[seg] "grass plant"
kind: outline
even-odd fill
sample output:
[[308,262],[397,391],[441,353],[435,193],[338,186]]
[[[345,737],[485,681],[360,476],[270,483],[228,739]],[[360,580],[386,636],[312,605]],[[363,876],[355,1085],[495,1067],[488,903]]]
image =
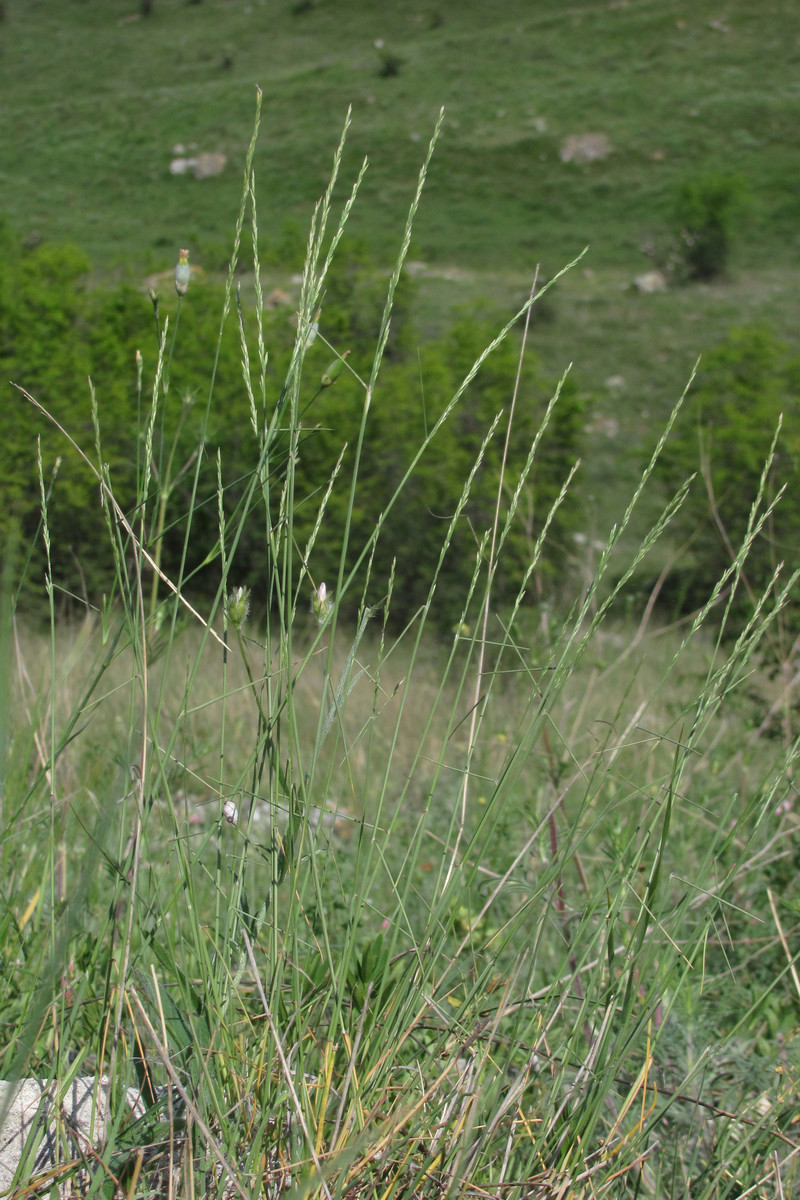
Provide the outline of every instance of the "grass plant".
[[[788,701],[773,724],[766,639],[796,577],[777,575],[734,640],[726,640],[726,610],[773,499],[756,494],[744,543],[694,619],[672,630],[625,623],[624,590],[685,499],[682,486],[630,550],[630,531],[673,421],[669,419],[571,608],[543,614],[526,594],[550,521],[546,520],[510,611],[493,605],[493,580],[538,443],[518,479],[505,479],[491,528],[475,531],[475,564],[454,635],[444,644],[429,629],[452,538],[489,441],[506,434],[516,398],[492,421],[444,535],[425,604],[399,629],[391,612],[402,578],[380,579],[381,602],[365,599],[384,511],[350,571],[346,528],[337,578],[319,579],[314,564],[334,488],[348,496],[348,515],[369,500],[359,487],[360,439],[381,396],[381,364],[399,280],[439,126],[413,192],[363,400],[360,434],[349,477],[336,468],[311,497],[297,493],[295,467],[303,451],[302,378],[326,275],[359,194],[360,172],[335,219],[346,136],[310,228],[294,354],[278,396],[266,389],[267,343],[241,361],[259,452],[236,511],[226,511],[225,452],[217,456],[219,535],[206,551],[220,578],[215,599],[200,612],[191,600],[181,559],[167,563],[157,548],[170,511],[170,445],[159,445],[170,332],[165,326],[146,413],[136,496],[119,496],[102,457],[102,414],[95,411],[96,445],[79,447],[104,505],[117,570],[104,608],[75,629],[52,624],[49,640],[26,631],[7,580],[2,667],[13,702],[5,707],[0,1000],[4,1078],[37,1075],[61,1087],[77,1072],[109,1076],[113,1101],[104,1145],[60,1164],[57,1176],[90,1196],[403,1200],[449,1197],[732,1197],[789,1194],[798,1181],[798,1024],[795,766],[798,748]],[[255,160],[258,124],[249,148],[222,321],[234,319],[234,272],[246,238],[257,261],[253,319],[262,320]],[[263,526],[267,595],[254,598],[237,581],[237,542],[247,522]],[[404,490],[496,343],[490,344],[425,437],[391,504],[402,505]],[[293,518],[300,503],[318,507],[311,537],[298,546]],[[534,309],[545,289],[535,289],[495,342]],[[13,1196],[49,1190],[24,1170]],[[49,487],[42,464],[42,534],[48,546]],[[205,412],[220,404],[211,364]],[[127,1114],[126,1088],[139,1089],[139,1114]],[[184,523],[187,546],[198,496],[195,487]],[[206,451],[202,424],[190,476]]]

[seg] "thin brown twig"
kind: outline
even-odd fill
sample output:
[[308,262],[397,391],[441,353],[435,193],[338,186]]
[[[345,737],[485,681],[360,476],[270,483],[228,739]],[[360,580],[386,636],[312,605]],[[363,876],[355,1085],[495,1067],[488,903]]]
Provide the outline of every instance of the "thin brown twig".
[[767,891],[768,899],[780,940],[789,964],[789,969],[799,997],[800,995],[800,978],[795,966],[795,960],[790,951],[778,914],[772,891],[768,886]]

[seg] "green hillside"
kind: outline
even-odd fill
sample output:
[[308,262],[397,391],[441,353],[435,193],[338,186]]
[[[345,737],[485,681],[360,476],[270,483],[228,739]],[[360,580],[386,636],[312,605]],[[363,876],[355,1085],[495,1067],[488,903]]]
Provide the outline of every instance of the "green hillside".
[[[355,115],[344,164],[347,177],[367,155],[371,163],[353,228],[381,252],[392,229],[398,232],[426,142],[441,105],[447,110],[446,127],[417,229],[417,254],[428,261],[486,271],[552,270],[589,242],[593,267],[635,271],[642,266],[641,243],[660,230],[669,213],[674,188],[686,175],[716,169],[735,170],[749,185],[748,237],[739,245],[738,264],[749,270],[784,262],[800,245],[800,166],[795,149],[800,100],[797,38],[786,35],[792,5],[777,2],[728,4],[722,18],[715,3],[639,2],[566,4],[508,0],[489,9],[482,2],[401,4],[234,0],[153,0],[149,18],[136,0],[7,0],[2,32],[5,101],[2,119],[4,209],[23,233],[79,241],[100,271],[169,262],[175,245],[185,240],[211,266],[237,199],[256,83],[264,92],[265,126],[255,165],[265,191],[264,234],[277,239],[287,219],[305,225],[325,182],[335,141],[351,104]],[[193,145],[229,159],[222,177],[203,181],[169,176],[172,145]],[[613,150],[603,161],[582,165],[560,161],[563,139],[589,131],[606,135]]]
[[[668,412],[697,355],[722,338],[731,325],[758,322],[789,338],[796,324],[796,263],[800,249],[800,160],[795,149],[800,113],[799,48],[787,2],[713,4],[655,0],[567,5],[539,0],[508,0],[491,8],[480,2],[401,4],[242,0],[153,0],[151,16],[137,0],[6,0],[0,33],[5,88],[0,121],[2,212],[19,238],[75,241],[89,254],[97,280],[142,282],[150,273],[171,268],[177,246],[190,246],[193,262],[214,274],[227,262],[257,84],[264,92],[264,124],[256,158],[263,260],[268,261],[267,287],[284,286],[302,259],[311,212],[324,186],[348,106],[354,108],[339,196],[342,203],[364,155],[370,164],[347,236],[361,239],[387,263],[395,252],[420,163],[440,106],[447,116],[416,225],[412,250],[421,336],[445,329],[455,308],[492,305],[508,311],[525,295],[537,264],[545,278],[588,245],[582,267],[562,284],[536,334],[536,350],[553,373],[572,360],[581,389],[593,398],[601,428],[613,415],[629,445]],[[726,278],[645,298],[629,288],[633,278],[654,266],[642,248],[666,254],[675,235],[674,200],[681,185],[721,172],[735,176],[742,189]],[[204,179],[169,174],[174,146],[227,157],[222,174]],[[611,149],[606,158],[584,164],[560,159],[567,138],[603,134]],[[599,473],[609,475],[602,439]],[[612,395],[605,384],[609,378],[623,381]]]

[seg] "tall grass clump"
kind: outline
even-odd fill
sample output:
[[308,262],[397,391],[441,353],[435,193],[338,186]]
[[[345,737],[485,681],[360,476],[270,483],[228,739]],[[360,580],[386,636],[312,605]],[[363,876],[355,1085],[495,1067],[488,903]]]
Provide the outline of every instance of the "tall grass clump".
[[[487,528],[477,528],[453,634],[434,637],[438,594],[488,449],[507,445],[523,397],[514,391],[487,426],[442,533],[424,601],[401,622],[403,577],[392,567],[376,578],[385,530],[488,357],[530,314],[541,288],[483,351],[434,422],[363,544],[349,544],[356,517],[371,501],[361,485],[366,430],[381,402],[381,370],[394,302],[440,120],[413,193],[370,368],[359,374],[336,343],[321,377],[306,362],[313,343],[325,338],[325,284],[365,169],[334,216],[344,135],[310,228],[294,349],[280,389],[271,389],[258,249],[257,193],[251,142],[220,327],[237,322],[249,424],[252,465],[245,481],[227,476],[225,451],[206,438],[219,395],[211,362],[194,451],[177,454],[169,377],[181,355],[180,329],[160,317],[156,362],[139,362],[136,494],[122,494],[103,456],[103,396],[90,395],[94,445],[63,429],[64,451],[79,455],[103,509],[115,570],[102,605],[75,628],[56,623],[49,524],[60,494],[51,463],[40,461],[41,523],[51,621],[49,639],[26,630],[8,571],[3,601],[4,751],[2,809],[2,1077],[35,1076],[62,1093],[77,1074],[110,1080],[104,1139],[96,1148],[68,1142],[45,1179],[21,1166],[12,1195],[69,1184],[98,1197],[316,1197],[362,1200],[456,1197],[709,1197],[788,1194],[797,1180],[798,983],[792,945],[798,918],[793,774],[797,750],[788,695],[778,737],[749,718],[749,696],[762,680],[764,638],[787,603],[796,574],[775,572],[729,639],[725,623],[751,546],[770,517],[774,497],[757,488],[741,544],[690,620],[671,631],[626,626],[619,598],[685,499],[682,483],[641,543],[630,549],[631,520],[669,434],[670,421],[584,587],[560,613],[531,602],[529,588],[578,464],[536,526],[511,604],[497,605],[493,588],[562,387],[558,386],[520,471],[504,472]],[[362,405],[354,441],[310,491],[297,483],[313,427],[325,421],[325,397],[346,372],[358,381]],[[212,508],[217,532],[203,551],[203,570],[217,576],[211,603],[193,594],[194,518]],[[257,522],[263,542],[264,582],[259,593],[241,583],[236,547]],[[235,291],[237,259],[248,236],[256,259],[252,296]],[[326,521],[333,500],[344,510],[332,573]],[[183,254],[176,278],[183,310],[194,300]],[[45,422],[49,413],[23,385],[20,398]],[[162,551],[168,528],[180,531],[177,554]],[[179,476],[187,509],[175,512]]]

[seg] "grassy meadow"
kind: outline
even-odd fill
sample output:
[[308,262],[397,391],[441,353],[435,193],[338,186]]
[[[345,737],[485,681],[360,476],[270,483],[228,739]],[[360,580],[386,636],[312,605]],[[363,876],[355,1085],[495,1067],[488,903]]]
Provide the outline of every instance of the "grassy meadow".
[[[791,1196],[800,1186],[797,634],[792,477],[797,367],[789,342],[795,328],[797,43],[785,5],[613,3],[420,6],[220,0],[90,0],[7,0],[1,7],[3,217],[19,242],[25,320],[40,320],[25,263],[73,267],[78,258],[35,259],[41,245],[73,241],[87,254],[89,296],[132,284],[150,340],[129,364],[132,420],[85,381],[86,353],[64,361],[63,391],[81,387],[83,409],[61,409],[49,375],[42,400],[19,373],[9,399],[30,421],[37,532],[5,548],[0,615],[0,1079],[36,1076],[62,1092],[76,1075],[108,1076],[112,1103],[100,1147],[64,1138],[53,1170],[37,1169],[35,1134],[7,1196],[78,1195],[114,1200],[444,1200]],[[668,272],[668,290],[645,296],[630,283],[681,247],[674,209],[682,185],[709,174],[736,180],[737,213],[724,270],[701,282]],[[679,404],[701,351],[712,364],[694,385],[707,407],[730,381],[766,442],[722,476],[691,459]],[[382,291],[369,352],[332,332],[337,261],[358,246]],[[90,502],[105,542],[102,585],[64,619],[54,563],[73,556]],[[658,601],[692,544],[711,574],[669,617]],[[218,177],[170,176],[176,144],[228,157]],[[613,150],[594,163],[562,162],[563,139],[589,131],[606,134]],[[130,295],[93,345],[129,344]],[[405,376],[400,325],[419,340],[418,397]],[[2,329],[12,331],[22,298],[0,286]],[[437,505],[430,483],[458,468],[456,493]],[[693,526],[700,510],[725,551],[712,555]],[[197,356],[197,311],[212,329],[210,352]],[[265,303],[273,287],[288,290],[288,312]],[[28,620],[33,585],[49,620]],[[784,430],[770,447],[777,406],[785,403]],[[6,516],[21,501],[7,479]],[[742,324],[763,330],[724,342]]]

